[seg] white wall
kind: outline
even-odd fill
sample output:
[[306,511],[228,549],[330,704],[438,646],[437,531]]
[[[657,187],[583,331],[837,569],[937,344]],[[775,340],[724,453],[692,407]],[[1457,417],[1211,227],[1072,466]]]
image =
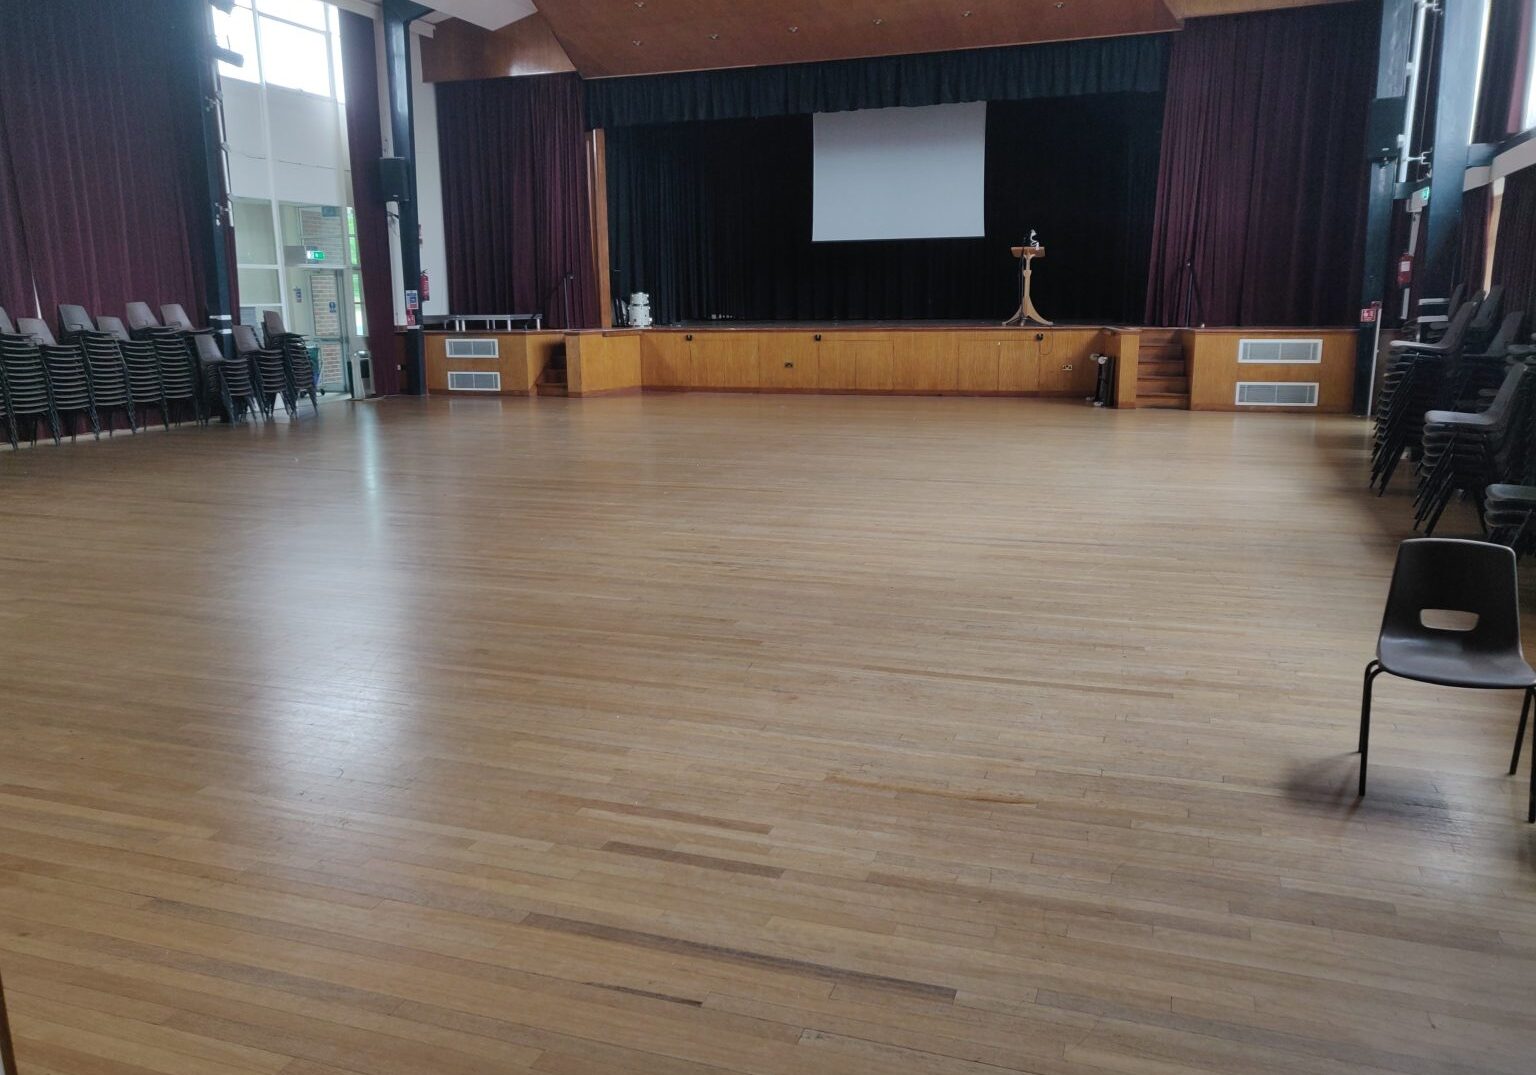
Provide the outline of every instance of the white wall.
[[434,85],[421,80],[421,38],[412,34],[413,111],[417,173],[418,214],[422,241],[420,249],[421,265],[429,277],[431,300],[423,304],[423,315],[447,314],[452,312],[448,290],[443,199],[440,166],[437,116]]

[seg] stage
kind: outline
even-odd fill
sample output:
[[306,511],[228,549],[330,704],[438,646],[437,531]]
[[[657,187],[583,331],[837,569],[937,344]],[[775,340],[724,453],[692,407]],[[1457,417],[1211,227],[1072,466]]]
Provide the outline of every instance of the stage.
[[[590,397],[647,391],[694,391],[1054,397],[1086,399],[1095,395],[1102,356],[1111,363],[1107,406],[1347,414],[1351,407],[1355,333],[1351,328],[1221,328],[1175,329],[1086,324],[1003,326],[994,321],[831,321],[814,322],[715,321],[647,328],[425,334],[429,390],[435,393]],[[1297,404],[1266,404],[1243,400],[1243,385],[1297,386],[1310,401]],[[1289,341],[1302,357],[1278,361],[1256,361],[1253,343]]]

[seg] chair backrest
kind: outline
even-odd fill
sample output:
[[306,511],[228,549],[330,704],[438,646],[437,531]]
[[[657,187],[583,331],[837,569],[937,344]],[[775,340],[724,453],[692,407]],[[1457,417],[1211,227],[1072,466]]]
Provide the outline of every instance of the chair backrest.
[[1525,319],[1524,311],[1514,311],[1505,315],[1498,330],[1488,343],[1484,352],[1492,356],[1501,356],[1506,355],[1510,346],[1517,342]]
[[48,346],[56,346],[57,341],[48,325],[40,319],[34,318],[17,318],[17,329],[19,334],[34,339],[38,344]]
[[60,331],[66,337],[82,331],[95,331],[96,327],[84,306],[68,304],[60,304],[58,308]]
[[1503,310],[1505,289],[1503,285],[1494,285],[1489,290],[1479,306],[1471,324],[1472,329],[1486,331],[1492,329],[1497,322]]
[[1460,307],[1466,295],[1466,285],[1463,283],[1459,283],[1454,286],[1449,298],[1446,309],[1448,316],[1453,315]]
[[141,302],[129,302],[126,307],[126,319],[129,329],[133,331],[138,331],[146,329],[160,327],[160,323],[147,303]]
[[165,326],[185,331],[190,331],[194,328],[181,303],[176,303],[164,304],[160,307],[162,321]]
[[263,349],[253,326],[241,324],[234,326],[233,330],[235,349],[238,354],[246,354]]
[[199,333],[190,337],[193,341],[198,359],[203,362],[216,362],[223,361],[225,357],[212,336],[206,333]]
[[1516,560],[1513,550],[1499,544],[1459,539],[1421,538],[1406,540],[1400,544],[1382,624],[1382,636],[1422,637],[1428,632],[1441,629],[1425,626],[1422,614],[1427,610],[1442,610],[1476,614],[1476,624],[1462,634],[1464,647],[1485,652],[1521,650]]
[[270,345],[276,338],[286,333],[282,312],[275,310],[268,310],[263,313],[262,321],[264,334]]
[[0,334],[12,335],[16,332],[15,327],[10,317],[4,308],[0,306]]
[[1505,419],[1518,394],[1523,380],[1528,372],[1528,367],[1523,363],[1514,363],[1508,367],[1499,388],[1486,413],[1492,422],[1497,423]]
[[1477,305],[1473,301],[1462,304],[1451,319],[1444,334],[1441,339],[1440,344],[1448,351],[1455,351],[1460,348],[1469,326],[1478,309]]
[[97,324],[100,331],[111,335],[122,341],[129,341],[131,337],[122,320],[114,316],[102,315],[97,318]]

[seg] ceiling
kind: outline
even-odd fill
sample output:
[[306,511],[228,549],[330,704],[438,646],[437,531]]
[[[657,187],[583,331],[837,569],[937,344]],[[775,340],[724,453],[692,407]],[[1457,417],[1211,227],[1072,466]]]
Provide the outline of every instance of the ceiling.
[[599,77],[917,53],[1175,30],[1184,18],[1332,2],[1336,0],[431,0],[437,10],[494,31],[533,13],[535,7],[582,76]]

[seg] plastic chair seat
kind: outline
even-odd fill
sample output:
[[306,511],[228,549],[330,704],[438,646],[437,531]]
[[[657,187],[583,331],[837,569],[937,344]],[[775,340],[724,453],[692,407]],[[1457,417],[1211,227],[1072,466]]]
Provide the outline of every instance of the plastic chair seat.
[[1460,632],[1443,632],[1434,637],[1391,638],[1384,635],[1379,641],[1377,656],[1385,672],[1401,678],[1451,687],[1490,689],[1519,689],[1536,685],[1536,671],[1517,654],[1505,652],[1469,653]]

